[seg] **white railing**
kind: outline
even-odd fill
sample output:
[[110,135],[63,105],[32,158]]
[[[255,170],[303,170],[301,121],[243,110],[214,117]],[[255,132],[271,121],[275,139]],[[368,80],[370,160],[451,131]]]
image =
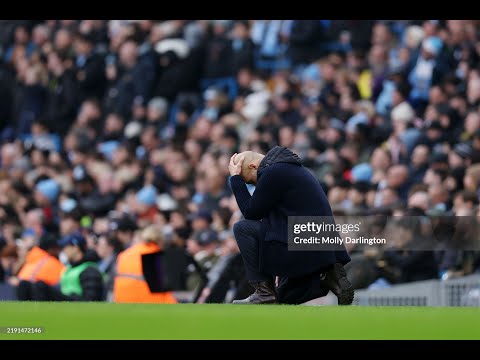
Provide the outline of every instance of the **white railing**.
[[367,290],[357,290],[355,293],[354,305],[373,306],[407,306],[411,305],[416,306],[480,306],[480,275],[477,274],[449,280],[435,280],[423,281],[398,285],[383,289]]

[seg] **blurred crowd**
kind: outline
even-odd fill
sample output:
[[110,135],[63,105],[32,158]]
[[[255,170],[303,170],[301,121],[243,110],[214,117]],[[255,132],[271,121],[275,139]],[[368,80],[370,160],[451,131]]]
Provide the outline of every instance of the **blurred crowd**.
[[[480,152],[480,22],[475,20],[97,20],[59,20],[29,21],[1,20],[0,31],[0,280],[16,286],[21,299],[96,300],[166,302],[184,301],[223,302],[248,294],[241,257],[230,229],[242,216],[228,185],[228,162],[233,153],[248,150],[264,153],[277,144],[295,151],[323,186],[336,215],[403,214],[417,216],[454,215],[479,216]],[[479,270],[478,253],[455,249],[414,255],[398,246],[393,253],[352,248],[349,272],[358,276],[357,289],[379,282],[395,283],[468,274]],[[177,270],[171,280],[173,290],[194,292],[186,301],[164,293],[149,295],[142,276],[140,256],[163,249]],[[126,293],[143,292],[137,299],[125,298]]]

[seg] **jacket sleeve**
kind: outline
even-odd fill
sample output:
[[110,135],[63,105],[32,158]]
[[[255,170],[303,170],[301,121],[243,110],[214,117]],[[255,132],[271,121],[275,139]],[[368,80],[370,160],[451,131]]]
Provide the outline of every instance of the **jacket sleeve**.
[[80,282],[83,292],[83,297],[78,300],[85,301],[102,301],[104,296],[104,285],[102,276],[98,269],[94,267],[89,267],[83,271],[80,276]]
[[280,174],[278,174],[278,169],[276,165],[273,165],[264,170],[256,185],[256,188],[252,196],[248,191],[245,185],[243,178],[239,175],[232,176],[230,179],[230,184],[238,205],[242,213],[246,219],[255,220],[260,220],[268,215],[278,202],[281,193]]

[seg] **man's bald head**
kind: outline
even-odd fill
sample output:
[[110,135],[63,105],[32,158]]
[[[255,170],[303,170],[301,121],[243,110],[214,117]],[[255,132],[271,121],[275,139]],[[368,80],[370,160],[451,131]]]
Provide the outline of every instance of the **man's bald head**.
[[261,162],[265,155],[255,152],[251,151],[244,151],[244,152],[237,154],[234,159],[234,163],[237,164],[243,157],[242,170],[241,175],[246,183],[251,183],[255,184],[257,180],[257,170]]
[[234,159],[234,163],[237,164],[239,160],[243,157],[244,160],[242,164],[242,173],[248,169],[249,164],[256,162],[256,160],[260,159],[260,160],[259,164],[263,158],[263,155],[260,154],[252,151],[244,151],[244,152],[237,154]]

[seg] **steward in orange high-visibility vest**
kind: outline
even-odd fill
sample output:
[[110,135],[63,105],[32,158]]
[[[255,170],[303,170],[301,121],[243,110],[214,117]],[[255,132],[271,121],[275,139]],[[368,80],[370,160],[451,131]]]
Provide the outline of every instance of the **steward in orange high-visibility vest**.
[[151,292],[143,275],[142,266],[142,255],[160,251],[163,240],[163,236],[160,230],[155,225],[150,225],[142,231],[139,243],[133,245],[129,248],[119,254],[117,258],[117,264],[113,292],[114,302],[123,303],[177,303],[176,299],[171,292],[153,293]]
[[59,282],[61,274],[65,270],[65,266],[55,257],[44,250],[37,246],[32,247],[26,255],[26,259],[24,264],[20,270],[17,276],[20,280],[24,280],[30,282],[42,281],[49,285],[54,285]]

